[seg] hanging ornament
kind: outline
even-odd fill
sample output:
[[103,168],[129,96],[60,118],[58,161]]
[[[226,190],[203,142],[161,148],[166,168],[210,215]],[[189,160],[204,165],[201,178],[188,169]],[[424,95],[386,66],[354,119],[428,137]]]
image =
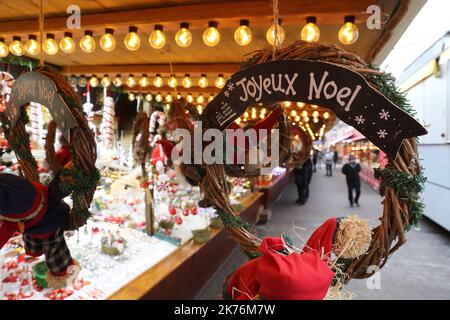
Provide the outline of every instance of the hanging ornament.
[[180,28],[176,34],[175,37],[175,41],[177,45],[183,48],[186,48],[190,46],[192,42],[192,35],[188,28],[189,24],[184,22],[180,24]]
[[29,35],[29,37],[24,46],[25,50],[25,52],[29,55],[34,56],[38,55],[40,51],[40,47],[38,42],[37,40],[37,36],[35,35]]
[[210,21],[208,24],[208,28],[204,31],[203,36],[203,40],[206,45],[210,47],[213,47],[217,45],[220,41],[220,33],[217,28],[217,24],[218,25],[216,21]]
[[96,47],[95,40],[93,37],[93,31],[91,31],[87,30],[86,32],[85,30],[85,34],[81,39],[79,43],[81,49],[86,53],[92,53],[95,49]]
[[139,35],[137,33],[138,28],[134,26],[130,26],[129,28],[129,32],[125,38],[124,41],[124,43],[127,49],[131,51],[135,51],[139,49],[141,44],[141,40]]
[[62,51],[67,54],[73,53],[75,51],[76,47],[75,43],[73,39],[72,33],[68,32],[66,32],[65,31],[64,36],[60,41],[59,46]]
[[163,26],[161,25],[156,25],[154,26],[154,30],[150,35],[149,40],[150,46],[156,49],[161,49],[165,46],[166,42],[166,38],[163,32]]

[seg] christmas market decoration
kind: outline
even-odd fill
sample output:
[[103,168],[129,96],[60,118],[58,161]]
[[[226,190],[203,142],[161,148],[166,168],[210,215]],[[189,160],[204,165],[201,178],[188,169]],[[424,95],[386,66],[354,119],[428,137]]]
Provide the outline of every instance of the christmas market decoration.
[[104,99],[103,110],[102,124],[101,129],[102,127],[101,133],[103,137],[105,147],[107,148],[112,146],[114,139],[113,125],[115,113],[115,106],[114,99],[111,97],[107,97]]
[[[395,86],[392,78],[373,66],[368,65],[356,55],[345,51],[335,46],[298,41],[283,49],[268,48],[257,52],[243,64],[243,69],[231,77],[222,91],[209,104],[201,116],[204,128],[216,128],[223,130],[236,120],[249,106],[266,101],[303,101],[329,108],[343,121],[355,127],[390,157],[386,168],[376,170],[376,174],[381,180],[384,209],[380,225],[372,230],[373,236],[370,246],[365,255],[359,258],[354,258],[342,271],[345,275],[345,281],[355,278],[366,278],[372,275],[373,271],[368,270],[368,266],[383,267],[391,254],[406,242],[405,232],[417,223],[423,212],[423,208],[419,196],[425,180],[419,160],[416,137],[425,134],[426,130],[410,116],[411,108],[406,99]],[[185,176],[194,174],[200,180],[199,185],[204,194],[204,202],[215,207],[218,214],[235,239],[250,257],[260,256],[258,249],[262,241],[251,232],[249,225],[239,218],[231,206],[228,198],[229,190],[225,177],[225,166],[218,164],[210,165],[185,165]],[[190,115],[194,120],[198,116],[195,109],[186,104],[181,103],[181,110],[176,114],[178,127],[189,130],[192,126],[183,108],[188,109]]]

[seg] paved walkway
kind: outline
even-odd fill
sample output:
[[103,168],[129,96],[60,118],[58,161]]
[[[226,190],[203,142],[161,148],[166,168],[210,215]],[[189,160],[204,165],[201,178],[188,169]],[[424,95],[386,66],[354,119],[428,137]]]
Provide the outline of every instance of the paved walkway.
[[[352,280],[346,288],[356,295],[355,299],[450,299],[450,233],[436,225],[428,219],[424,219],[419,226],[408,233],[408,242],[399,249],[391,258],[379,274],[379,281],[371,280]],[[274,206],[272,218],[266,225],[257,227],[257,231],[260,236],[278,236],[282,233],[292,229],[293,225],[304,229],[296,231],[301,237],[297,236],[291,231],[290,235],[300,248],[303,242],[301,238],[306,239],[326,219],[333,216],[343,216],[355,213],[370,220],[372,225],[377,225],[382,212],[381,199],[377,192],[371,189],[363,183],[362,192],[360,200],[361,208],[349,208],[347,201],[345,178],[336,168],[333,177],[326,177],[324,169],[320,169],[314,174],[311,185],[309,202],[303,206],[295,204],[296,196],[296,189],[293,183],[284,192],[282,196]],[[241,265],[247,259],[238,248],[210,281],[198,296],[199,299],[219,299],[222,288],[222,283],[226,275]]]

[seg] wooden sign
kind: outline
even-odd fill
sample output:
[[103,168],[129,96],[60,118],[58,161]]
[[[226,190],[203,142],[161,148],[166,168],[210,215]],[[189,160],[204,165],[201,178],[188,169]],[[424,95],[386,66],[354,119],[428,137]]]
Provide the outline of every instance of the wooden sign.
[[77,123],[69,108],[57,91],[57,87],[51,80],[51,79],[38,72],[27,72],[16,79],[12,87],[11,95],[8,104],[7,102],[6,115],[10,120],[13,127],[16,123],[20,114],[20,108],[25,105],[31,102],[35,102],[47,107],[53,119],[66,138],[69,138],[69,130],[78,124]]
[[207,106],[202,115],[204,125],[222,130],[226,129],[231,123],[245,112],[248,107],[260,103],[288,101],[303,102],[331,109],[339,119],[355,128],[389,156],[395,158],[403,139],[423,135],[428,132],[415,119],[395,105],[382,94],[370,86],[363,76],[348,69],[324,62],[305,60],[277,60],[253,66],[242,70],[234,74],[227,82],[224,88]]

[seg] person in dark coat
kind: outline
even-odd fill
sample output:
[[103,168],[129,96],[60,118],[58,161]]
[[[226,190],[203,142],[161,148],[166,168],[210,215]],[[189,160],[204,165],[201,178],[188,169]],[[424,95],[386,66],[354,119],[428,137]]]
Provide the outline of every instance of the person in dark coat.
[[309,197],[309,186],[312,176],[313,167],[311,159],[310,160],[309,156],[305,163],[301,166],[295,168],[294,171],[295,183],[297,187],[298,194],[298,198],[296,202],[302,205],[306,203]]
[[313,161],[312,159],[313,167],[313,172],[316,172],[317,162],[318,158],[317,160],[318,154],[317,156],[318,151],[316,150],[314,150],[313,155]]
[[[359,173],[361,171],[361,167],[359,163],[357,163],[355,158],[352,154],[349,157],[349,163],[345,164],[342,169],[342,173],[346,175],[346,180],[348,188],[348,198],[350,203],[350,207],[353,207],[354,204],[359,207],[359,202],[358,202],[360,195],[361,191],[361,187]],[[355,193],[355,197],[353,197],[353,193]]]

